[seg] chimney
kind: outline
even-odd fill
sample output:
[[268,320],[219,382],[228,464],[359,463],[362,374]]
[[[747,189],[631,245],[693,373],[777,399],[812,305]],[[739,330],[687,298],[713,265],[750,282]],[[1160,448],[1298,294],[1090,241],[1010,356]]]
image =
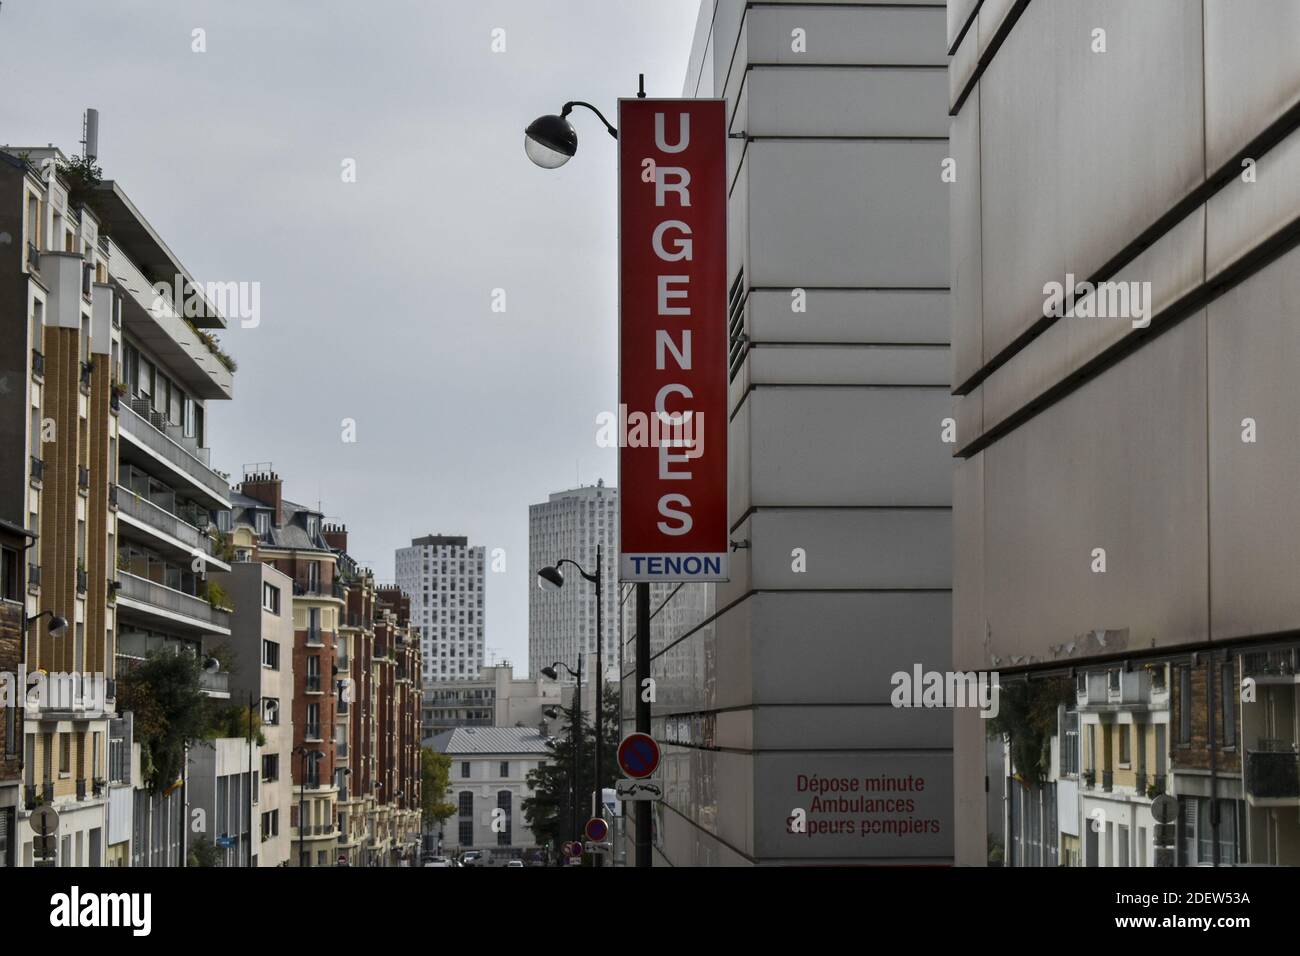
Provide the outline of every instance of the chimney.
[[344,524],[325,524],[322,529],[322,536],[332,550],[347,552],[347,530]]
[[83,117],[83,155],[88,162],[92,164],[97,157],[99,115],[97,110],[93,108],[87,108]]
[[239,488],[241,493],[273,509],[273,523],[277,528],[283,524],[282,484],[280,477],[275,472],[263,472],[250,475],[246,475]]

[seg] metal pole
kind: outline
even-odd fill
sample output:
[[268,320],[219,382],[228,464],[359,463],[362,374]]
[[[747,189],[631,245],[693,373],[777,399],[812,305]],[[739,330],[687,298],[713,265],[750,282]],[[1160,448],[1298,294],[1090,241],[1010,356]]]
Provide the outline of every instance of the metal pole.
[[[602,586],[602,548],[598,541],[597,550],[597,564],[595,575],[597,622],[596,627],[597,646],[596,653],[596,679],[594,691],[595,695],[595,737],[594,786],[596,797],[596,811],[593,815],[603,817],[604,813],[601,771],[601,758],[603,727],[603,691],[604,687],[602,663],[603,659]],[[594,865],[599,868],[602,864],[601,854],[597,853],[594,859]]]
[[306,751],[304,746],[300,754],[300,794],[298,826],[299,834],[299,845],[298,849],[299,861],[299,867],[304,867],[304,841],[305,819],[305,769]]
[[584,656],[580,650],[578,657],[574,729],[573,735],[574,749],[573,760],[574,770],[573,774],[574,782],[571,810],[573,839],[581,841],[582,834],[578,826],[578,797],[580,789],[580,773],[583,705],[582,698],[582,680]]
[[[648,583],[637,583],[636,588],[636,647],[635,651],[636,665],[636,728],[638,732],[649,734],[651,722],[651,704],[644,690],[646,681],[650,679],[650,587]],[[648,867],[652,866],[651,853],[651,803],[647,801],[636,801],[636,867]]]

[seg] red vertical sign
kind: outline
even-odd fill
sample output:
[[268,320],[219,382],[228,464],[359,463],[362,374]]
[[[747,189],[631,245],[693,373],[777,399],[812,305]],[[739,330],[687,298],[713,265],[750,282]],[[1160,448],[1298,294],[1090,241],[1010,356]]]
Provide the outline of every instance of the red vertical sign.
[[619,419],[620,579],[641,582],[721,581],[728,578],[727,449],[727,263],[726,128],[724,100],[620,100],[619,133],[620,285],[620,400]]

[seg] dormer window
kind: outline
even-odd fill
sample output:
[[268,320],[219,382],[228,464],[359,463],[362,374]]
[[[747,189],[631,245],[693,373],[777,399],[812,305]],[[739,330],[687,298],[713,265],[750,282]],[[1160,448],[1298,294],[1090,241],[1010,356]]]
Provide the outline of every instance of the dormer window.
[[255,513],[255,528],[260,539],[269,536],[270,526],[270,516],[269,512],[262,512],[260,511]]
[[314,539],[318,536],[319,530],[319,521],[318,517],[309,515],[307,518],[307,529],[309,537]]

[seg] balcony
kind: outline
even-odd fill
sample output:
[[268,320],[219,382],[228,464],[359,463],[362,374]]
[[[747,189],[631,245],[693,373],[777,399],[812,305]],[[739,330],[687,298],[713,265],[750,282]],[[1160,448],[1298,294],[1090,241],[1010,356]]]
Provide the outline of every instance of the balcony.
[[124,571],[119,571],[118,607],[132,611],[173,627],[180,625],[201,633],[230,634],[231,620],[230,612],[212,607],[208,601],[195,595],[188,594]]
[[211,538],[197,527],[171,512],[125,487],[115,485],[110,487],[110,494],[115,496],[120,517],[127,519],[125,523],[141,530],[148,530],[153,540],[161,539],[173,556],[180,555],[187,559],[192,558],[196,552],[209,564],[229,571],[229,565],[214,557],[214,546]]
[[32,483],[38,484],[43,480],[44,470],[44,463],[42,459],[33,455],[30,458],[31,472],[30,479]]
[[1297,682],[1297,648],[1285,648],[1283,649],[1251,652],[1242,654],[1242,668],[1243,676],[1252,678],[1259,684],[1291,684]]
[[1260,749],[1246,751],[1245,779],[1248,803],[1252,806],[1300,806],[1300,755],[1283,742],[1260,739]]
[[230,677],[229,673],[224,671],[210,672],[205,669],[200,674],[200,688],[206,697],[217,699],[230,699],[229,681]]
[[123,435],[127,440],[122,447],[123,454],[131,458],[131,445],[140,449],[134,456],[134,461],[147,469],[157,469],[159,460],[201,493],[208,505],[225,511],[230,508],[228,482],[208,467],[208,449],[199,447],[195,440],[184,435],[182,429],[165,420],[161,415],[150,410],[147,402],[137,399],[123,406],[119,414]]
[[31,351],[31,367],[32,375],[39,378],[43,378],[45,370],[45,365],[43,353],[34,348]]

